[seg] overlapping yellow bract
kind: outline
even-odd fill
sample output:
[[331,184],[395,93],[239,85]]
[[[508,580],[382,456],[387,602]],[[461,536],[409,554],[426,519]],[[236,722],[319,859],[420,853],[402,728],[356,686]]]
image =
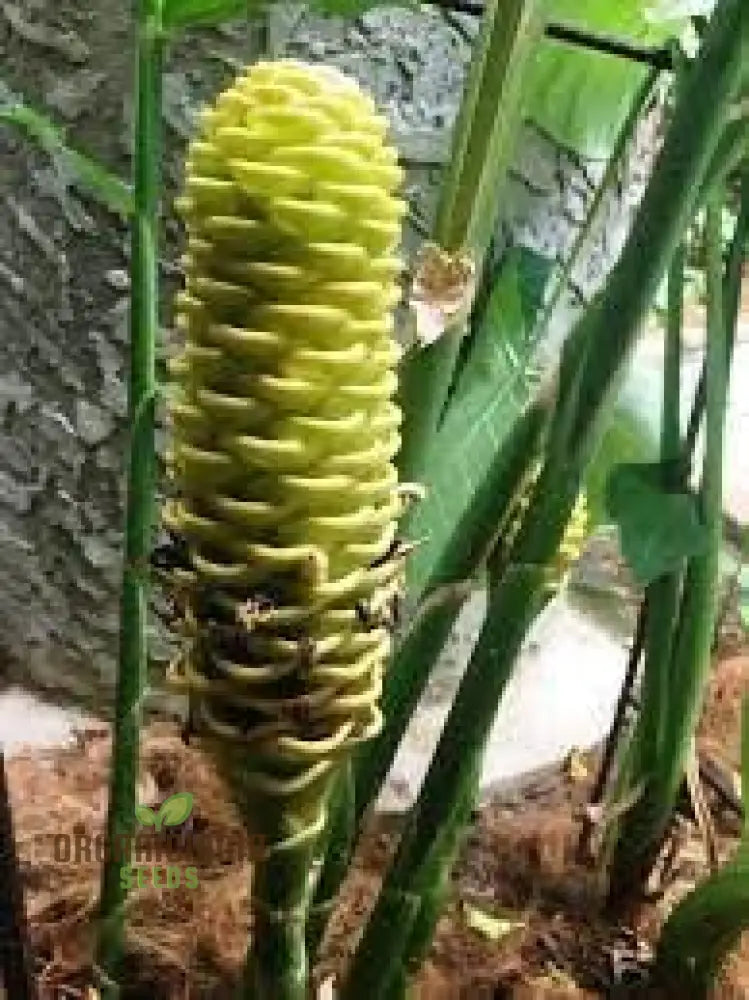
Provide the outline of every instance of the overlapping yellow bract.
[[399,297],[397,247],[405,204],[393,195],[402,179],[395,152],[385,142],[386,123],[356,84],[330,68],[285,61],[255,65],[202,114],[198,135],[190,146],[184,194],[178,206],[186,222],[185,291],[178,296],[176,318],[185,346],[172,368],[176,385],[171,402],[175,497],[164,512],[167,525],[187,540],[193,569],[182,574],[193,641],[179,681],[191,689],[200,730],[240,747],[248,784],[278,796],[310,793],[345,745],[373,734],[380,725],[377,698],[390,643],[386,612],[400,584],[401,560],[394,556],[396,524],[402,508],[393,461],[399,446],[400,413],[393,401],[397,350],[392,338],[392,310]]
[[560,583],[580,557],[583,551],[591,529],[590,518],[586,494],[584,491],[579,494],[558,550],[554,564],[554,571],[557,583]]

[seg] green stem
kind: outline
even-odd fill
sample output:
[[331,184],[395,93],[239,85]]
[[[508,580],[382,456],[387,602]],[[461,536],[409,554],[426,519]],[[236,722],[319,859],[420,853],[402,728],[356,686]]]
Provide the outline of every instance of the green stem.
[[316,885],[307,928],[307,948],[311,957],[316,954],[325,932],[337,893],[348,871],[355,839],[356,818],[355,807],[355,786],[352,760],[348,759],[342,764],[341,771],[334,785],[328,811],[329,819],[319,852],[322,859],[322,867]]
[[452,890],[451,875],[477,802],[479,798],[481,771],[481,759],[478,755],[474,761],[475,768],[472,775],[467,776],[461,796],[449,814],[442,816],[443,827],[437,848],[432,851],[419,881],[418,908],[409,928],[404,930],[399,940],[399,951],[398,966],[392,961],[393,973],[390,985],[383,996],[383,1000],[403,1000],[407,993],[409,983],[417,973],[423,961],[428,955],[439,919],[450,898]]
[[664,378],[663,411],[661,445],[661,461],[666,462],[678,461],[681,449],[680,387],[681,377],[681,340],[682,336],[686,256],[686,250],[683,243],[677,250],[671,265],[668,278],[668,303],[666,333],[666,346],[664,360]]
[[[724,0],[716,9],[698,62],[687,71],[669,130],[670,145],[659,158],[638,212],[637,240],[629,239],[619,261],[609,280],[600,307],[606,314],[606,323],[609,333],[604,343],[593,345],[598,361],[587,368],[581,391],[581,404],[573,438],[587,433],[590,414],[595,408],[602,383],[610,393],[615,389],[614,378],[623,376],[623,364],[633,344],[632,332],[654,298],[664,272],[694,212],[699,195],[727,119],[729,108],[742,83],[743,69],[749,56],[749,9],[738,0]],[[618,306],[615,315],[609,308],[614,303]],[[651,266],[654,259],[659,262],[656,270]],[[562,386],[567,373],[562,370]]]
[[[142,704],[147,669],[147,633],[148,569],[152,538],[155,478],[155,349],[158,327],[158,214],[160,179],[160,133],[162,48],[158,0],[139,0],[135,11],[137,31],[136,54],[137,99],[134,158],[134,207],[131,256],[131,324],[129,398],[130,431],[119,655],[107,825],[107,854],[103,872],[98,950],[98,960],[110,981],[115,980],[123,954],[125,891],[120,882],[121,855],[116,845],[133,834]],[[115,996],[118,990],[110,983],[102,995]]]
[[[744,169],[741,180],[741,203],[736,228],[729,253],[726,269],[726,287],[724,298],[727,322],[731,330],[739,313],[744,263],[749,242],[749,169]],[[706,367],[703,366],[695,396],[695,402],[686,433],[685,453],[692,455],[705,409]],[[731,336],[727,345],[727,364],[730,369],[736,337]]]
[[267,857],[254,867],[252,877],[251,909],[253,922],[242,996],[248,1000],[308,1000],[308,964],[305,932],[310,896],[310,873],[314,845],[308,844],[289,849],[272,847]]
[[673,657],[675,672],[668,706],[669,728],[669,745],[679,750],[664,776],[669,809],[675,798],[683,776],[683,766],[689,741],[695,729],[710,660],[715,624],[720,551],[722,536],[722,494],[724,433],[729,373],[727,362],[727,344],[729,329],[723,304],[722,213],[725,197],[725,190],[720,186],[709,200],[706,214],[708,307],[705,453],[701,492],[702,512],[709,539],[707,551],[690,561],[681,627]]
[[607,195],[611,192],[643,111],[654,92],[660,77],[660,71],[654,68],[646,77],[634,100],[627,117],[618,136],[600,183],[596,190],[584,220],[577,233],[571,249],[567,255],[554,288],[545,306],[535,339],[539,342],[543,339],[558,306],[562,298],[569,288],[572,276],[599,217],[599,212]]
[[[355,845],[365,813],[379,792],[427,682],[432,665],[443,648],[468,593],[467,584],[480,568],[492,541],[537,454],[547,415],[542,405],[533,404],[510,432],[507,443],[474,496],[471,507],[451,538],[427,585],[428,596],[398,647],[385,678],[381,705],[387,725],[375,740],[361,749],[354,763],[354,811],[351,849]],[[326,857],[321,878],[331,899],[340,887],[344,874],[333,857]]]
[[709,191],[719,184],[727,183],[729,176],[739,169],[742,162],[749,157],[749,123],[745,118],[738,121],[733,121],[727,126],[719,144],[710,167],[705,184],[705,190]]
[[[491,602],[486,623],[449,715],[417,801],[401,837],[395,859],[388,871],[377,903],[352,962],[340,1000],[357,1000],[361,997],[377,1000],[387,995],[392,979],[398,972],[408,940],[402,935],[399,953],[392,954],[384,950],[384,940],[393,940],[389,917],[394,901],[405,896],[421,898],[425,892],[439,889],[432,881],[437,872],[442,880],[449,872],[456,845],[444,842],[445,817],[465,803],[474,788],[488,734],[515,655],[533,618],[544,589],[544,571],[533,568],[518,568],[507,573]],[[509,613],[500,617],[496,612],[501,608]],[[450,823],[451,833],[460,825]]]
[[[689,744],[699,712],[714,630],[714,606],[722,525],[722,510],[712,511],[708,503],[716,503],[716,474],[706,455],[703,477],[703,506],[715,553],[710,548],[705,555],[690,561],[684,582],[682,602],[662,679],[667,689],[648,681],[648,663],[639,725],[633,736],[632,746],[637,754],[637,767],[626,776],[627,787],[643,786],[644,792],[635,806],[616,827],[616,845],[610,870],[610,905],[615,909],[638,893],[654,864],[682,781]],[[703,406],[710,399],[709,382],[713,378],[713,407],[721,386],[715,386],[718,348],[722,349],[721,367],[726,383],[739,314],[742,266],[749,233],[749,173],[743,182],[741,211],[723,277],[721,246],[715,247],[715,209],[710,210],[712,257],[709,267],[710,309],[705,377],[697,393],[683,454],[691,455]],[[656,717],[661,738],[657,748],[643,744],[648,718]],[[715,334],[718,307],[721,302],[721,329]],[[716,418],[713,413],[711,441],[715,449]],[[718,526],[710,519],[717,518]]]
[[[713,17],[707,43],[678,102],[673,122],[619,265],[600,299],[581,321],[564,353],[555,420],[566,432],[549,438],[566,447],[549,449],[503,577],[492,593],[486,621],[471,661],[463,677],[420,794],[384,882],[382,892],[354,958],[341,1000],[382,997],[395,973],[390,962],[382,962],[380,979],[372,976],[371,957],[385,954],[378,945],[389,933],[386,913],[389,900],[421,894],[443,831],[443,819],[463,800],[473,785],[498,704],[527,631],[546,597],[546,567],[556,552],[579,491],[583,470],[597,441],[599,427],[611,408],[617,383],[640,326],[694,207],[695,195],[714,150],[727,107],[740,82],[749,42],[749,9],[742,0],[723,0]],[[586,366],[581,380],[576,376],[581,360]]]
[[738,859],[713,875],[686,896],[676,907],[667,921],[658,944],[655,974],[665,996],[688,997],[692,1000],[705,1000],[714,995],[713,988],[721,966],[726,958],[738,944],[742,933],[749,927],[749,867],[745,859]]
[[358,822],[379,791],[426,685],[433,663],[444,645],[467,595],[464,583],[475,575],[489,553],[497,533],[535,460],[548,415],[540,404],[534,404],[524,414],[513,429],[504,447],[476,492],[466,513],[454,532],[425,588],[426,597],[413,624],[396,652],[385,679],[381,705],[387,725],[374,742],[363,749],[356,763],[356,809]]
[[[645,658],[641,715],[643,727],[641,752],[643,761],[657,760],[662,741],[666,700],[668,696],[670,656],[678,615],[684,568],[650,583],[646,597],[649,610],[646,621]],[[663,486],[668,489],[684,489],[681,470],[673,468],[674,462],[678,465],[681,454],[680,393],[681,369],[681,346],[686,252],[683,243],[676,253],[669,272],[668,293],[661,444],[661,461],[668,480]]]
[[[446,251],[470,253],[478,274],[497,218],[503,186],[511,160],[522,109],[521,90],[530,54],[543,28],[537,0],[490,0],[484,11],[461,108],[454,128],[451,157],[438,204],[433,241]],[[411,351],[401,366],[400,401],[404,416],[399,467],[403,481],[418,481],[448,394],[465,327],[450,327],[433,345]]]

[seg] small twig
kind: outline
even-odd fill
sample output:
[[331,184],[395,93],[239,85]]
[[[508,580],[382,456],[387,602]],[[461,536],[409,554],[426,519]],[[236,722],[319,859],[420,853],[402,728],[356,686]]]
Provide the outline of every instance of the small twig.
[[37,993],[33,972],[33,960],[28,935],[21,879],[15,844],[11,810],[5,772],[4,752],[0,748],[0,970],[7,995],[14,1000],[36,1000]]
[[613,723],[605,744],[603,757],[596,783],[591,794],[591,804],[596,805],[602,801],[609,779],[616,751],[624,724],[628,707],[633,704],[633,693],[645,639],[647,619],[647,602],[643,601],[639,611],[634,641],[631,648],[624,680],[617,704]]
[[700,776],[702,782],[716,794],[725,808],[729,810],[737,819],[741,820],[743,816],[743,808],[740,796],[735,789],[732,772],[712,757],[702,753],[699,758]]
[[650,65],[660,70],[671,70],[674,64],[672,52],[667,46],[657,48],[639,45],[626,38],[595,33],[572,25],[551,23],[546,26],[546,36],[552,39],[632,61]]
[[653,869],[650,876],[650,882],[651,888],[643,893],[643,902],[652,904],[662,899],[669,885],[673,884],[678,873],[677,866],[680,853],[686,845],[689,839],[690,824],[677,814],[674,818],[671,828],[664,841],[660,857]]
[[702,785],[695,741],[693,737],[691,749],[686,770],[686,784],[694,813],[695,821],[704,843],[707,859],[711,872],[715,872],[718,867],[718,857],[715,830],[710,811],[707,803]]
[[[549,23],[545,28],[546,37],[563,43],[651,66],[665,72],[674,68],[674,60],[671,49],[667,46],[656,47],[641,45],[628,38],[595,32],[574,25],[562,23]],[[480,16],[484,10],[484,0],[428,0],[431,4],[451,13],[466,14]]]

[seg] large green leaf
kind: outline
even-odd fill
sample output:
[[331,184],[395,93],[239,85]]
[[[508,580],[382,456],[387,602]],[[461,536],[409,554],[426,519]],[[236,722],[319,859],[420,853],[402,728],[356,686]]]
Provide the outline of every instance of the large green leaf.
[[707,543],[706,529],[700,518],[697,498],[691,493],[667,492],[663,485],[666,480],[663,465],[658,463],[640,464],[622,464],[614,469],[609,479],[608,490],[608,507],[612,517],[620,528],[622,551],[638,580],[644,585],[678,568],[686,558],[699,555],[705,550]]
[[162,7],[162,27],[167,30],[201,24],[212,24],[245,16],[258,9],[262,5],[256,0],[164,0]]
[[[208,25],[245,17],[255,17],[268,7],[268,0],[164,0],[162,11],[162,27],[167,31],[185,28],[195,25]],[[377,6],[386,4],[393,5],[392,0],[309,0],[307,6],[324,14],[353,17]],[[396,0],[394,6],[412,6],[411,0]]]
[[[534,53],[543,31],[545,5],[538,0],[487,0],[472,54],[471,62],[452,134],[449,160],[442,180],[431,237],[432,241],[447,252],[468,252],[480,273],[496,226],[509,167],[515,158],[519,130],[522,123],[523,99]],[[402,479],[421,479],[453,380],[466,324],[455,316],[435,342],[409,353],[401,366],[399,401],[403,415],[401,445],[397,463]]]
[[657,439],[648,426],[642,414],[633,409],[623,400],[616,405],[611,421],[603,433],[602,439],[586,472],[585,487],[591,527],[610,522],[611,518],[606,505],[608,478],[615,467],[624,463],[653,462],[657,456]]
[[409,535],[426,541],[411,557],[409,568],[410,591],[414,596],[420,592],[470,499],[527,403],[536,384],[530,365],[535,345],[536,320],[542,304],[542,297],[553,263],[529,250],[515,249],[504,263],[491,294],[471,350],[457,380],[450,406],[428,462],[427,497],[415,512],[409,526]]
[[[553,40],[546,40],[539,49],[534,73],[528,91],[528,117],[559,142],[585,156],[603,158],[609,153],[626,118],[631,104],[647,73],[647,68],[615,56],[589,51]],[[709,0],[598,0],[549,0],[549,20],[572,24],[598,33],[618,35],[640,44],[658,46],[682,32],[690,15],[703,12],[712,5]]]

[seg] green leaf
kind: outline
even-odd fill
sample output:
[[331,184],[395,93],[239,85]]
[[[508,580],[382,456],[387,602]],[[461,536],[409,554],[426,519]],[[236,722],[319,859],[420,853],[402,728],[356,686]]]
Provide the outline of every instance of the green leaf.
[[142,826],[155,826],[157,821],[157,817],[151,808],[143,804],[138,804],[135,808],[135,817]]
[[[508,172],[513,162],[522,123],[523,93],[543,26],[544,4],[537,0],[487,0],[482,17],[459,109],[452,133],[450,155],[440,188],[431,235],[432,241],[445,251],[470,253],[479,274],[483,269],[486,253],[495,231]],[[453,382],[466,323],[456,322],[448,326],[436,342],[407,354],[401,367],[399,401],[403,416],[401,443],[398,465],[402,480],[421,480]]]
[[[647,67],[614,56],[586,50],[553,40],[546,40],[540,48],[527,93],[527,116],[541,129],[559,142],[590,158],[603,158],[609,153],[626,118],[631,104],[647,73]],[[681,33],[687,23],[688,16],[705,8],[704,0],[668,0],[658,3],[646,0],[549,0],[548,21],[566,23],[601,34],[614,34],[639,44],[658,46]]]
[[248,17],[260,10],[263,5],[259,0],[164,0],[162,7],[162,26],[166,31],[201,24],[212,24],[243,17]]
[[643,414],[624,400],[620,400],[616,405],[612,418],[603,433],[601,441],[585,473],[585,489],[591,526],[594,527],[608,522],[607,491],[609,478],[613,470],[623,464],[653,462],[659,457],[656,437]]
[[126,219],[132,213],[133,201],[129,186],[90,157],[71,148],[67,145],[64,133],[50,118],[14,97],[0,81],[0,123],[6,123],[21,130],[52,158],[56,170],[63,175],[66,181],[83,189],[107,209]]
[[641,464],[623,464],[614,469],[608,481],[607,502],[609,513],[620,528],[622,551],[638,580],[644,585],[678,568],[683,559],[704,553],[707,545],[706,530],[700,519],[697,498],[688,493],[667,492],[663,487],[664,469],[660,463]]
[[[171,31],[197,25],[208,25],[241,18],[254,18],[268,8],[267,0],[164,0],[162,11],[162,26],[165,31]],[[384,5],[387,0],[313,0],[309,5],[312,9],[326,14],[351,17],[375,7]],[[411,0],[400,0],[395,6],[416,6]]]
[[[477,488],[529,400],[536,385],[531,362],[535,342],[536,318],[541,306],[543,291],[553,266],[551,261],[531,251],[516,249],[504,262],[473,340],[469,354],[459,373],[445,420],[426,463],[427,497],[414,512],[408,528],[410,537],[428,540],[410,557],[408,570],[411,592],[417,594],[433,569],[434,564]],[[450,455],[450,462],[444,462],[444,455]]]
[[707,533],[700,518],[697,498],[690,493],[668,493],[663,486],[665,468],[659,463],[636,464],[615,467],[609,478],[607,494],[607,506],[612,518],[619,525],[623,554],[639,581],[644,585],[678,568],[683,560],[703,553],[707,545]]
[[163,826],[176,826],[188,819],[193,807],[193,795],[188,792],[179,792],[171,796],[163,802],[156,818],[157,830]]

